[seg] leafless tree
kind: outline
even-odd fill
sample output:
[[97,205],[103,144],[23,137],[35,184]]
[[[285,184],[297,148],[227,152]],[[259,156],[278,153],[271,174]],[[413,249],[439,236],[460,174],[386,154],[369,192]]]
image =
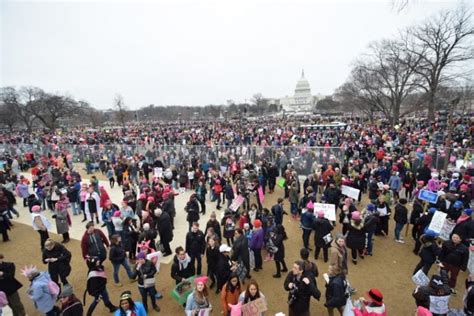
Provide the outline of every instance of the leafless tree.
[[13,128],[20,120],[19,116],[18,116],[14,106],[5,104],[6,103],[0,103],[0,125],[6,126],[11,131],[13,131]]
[[116,112],[116,116],[117,120],[121,123],[122,127],[125,128],[125,124],[128,116],[127,108],[125,104],[123,96],[117,93],[115,96],[114,101],[114,108]]
[[436,99],[440,87],[444,85],[449,85],[452,80],[461,76],[464,71],[458,68],[474,58],[473,38],[474,32],[474,28],[472,24],[472,13],[464,7],[459,7],[458,9],[449,11],[444,11],[426,21],[420,25],[408,29],[403,36],[403,41],[406,46],[406,50],[420,58],[420,62],[414,66],[414,70],[420,79],[420,87],[427,93],[428,118],[432,120],[436,109]]
[[41,96],[44,92],[40,89],[35,87],[23,87],[17,90],[13,87],[3,87],[0,91],[0,98],[3,104],[14,110],[16,115],[26,128],[27,131],[30,132],[36,119],[33,109],[35,107],[35,103]]

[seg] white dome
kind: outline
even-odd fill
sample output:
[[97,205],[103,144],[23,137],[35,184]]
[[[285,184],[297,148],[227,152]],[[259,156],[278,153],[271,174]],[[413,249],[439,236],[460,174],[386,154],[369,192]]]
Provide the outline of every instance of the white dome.
[[300,79],[297,83],[295,90],[295,94],[308,93],[310,94],[311,92],[310,84],[309,83],[304,76],[304,70],[302,70],[302,75]]

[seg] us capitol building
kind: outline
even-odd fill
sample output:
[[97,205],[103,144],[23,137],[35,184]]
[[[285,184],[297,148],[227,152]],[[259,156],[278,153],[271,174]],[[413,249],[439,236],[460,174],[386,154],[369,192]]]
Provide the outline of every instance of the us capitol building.
[[302,71],[301,77],[298,81],[296,85],[294,96],[288,96],[278,99],[267,99],[267,102],[273,103],[281,106],[283,111],[286,113],[314,112],[316,103],[322,96],[312,96],[311,91],[310,85],[305,77],[303,69]]

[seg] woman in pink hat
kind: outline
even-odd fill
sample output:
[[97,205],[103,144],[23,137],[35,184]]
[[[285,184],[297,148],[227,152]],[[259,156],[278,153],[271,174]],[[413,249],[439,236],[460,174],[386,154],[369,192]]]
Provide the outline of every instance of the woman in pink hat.
[[188,296],[185,309],[187,315],[198,315],[200,310],[205,309],[212,308],[208,296],[208,290],[206,284],[208,277],[203,275],[202,277],[198,277],[194,279],[195,284],[195,288],[192,293]]
[[359,211],[354,211],[351,215],[351,220],[346,240],[347,247],[351,249],[352,261],[355,264],[357,264],[357,256],[358,254],[362,260],[364,257],[363,252],[365,245],[366,235],[366,231],[364,228],[364,224],[361,215]]

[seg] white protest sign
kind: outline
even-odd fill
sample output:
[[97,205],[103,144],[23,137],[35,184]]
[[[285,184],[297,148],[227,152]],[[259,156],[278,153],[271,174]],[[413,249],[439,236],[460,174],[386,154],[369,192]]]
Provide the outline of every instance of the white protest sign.
[[336,217],[335,206],[336,205],[332,204],[314,203],[314,210],[316,214],[319,211],[324,211],[324,217],[331,221],[336,221]]
[[430,311],[434,314],[447,314],[449,310],[449,303],[450,295],[442,296],[436,296],[430,295]]
[[421,286],[425,286],[429,284],[430,280],[428,276],[424,273],[422,269],[420,269],[412,276],[412,280],[416,285]]
[[440,233],[444,224],[447,214],[443,212],[439,211],[436,211],[434,214],[428,229],[437,233]]
[[469,271],[471,274],[474,273],[474,251],[469,251],[469,254],[468,267],[467,267]]
[[162,178],[163,174],[163,168],[159,167],[155,167],[157,168],[154,168],[154,175],[158,178]]
[[342,188],[342,194],[347,196],[356,200],[358,200],[359,196],[359,194],[360,190],[358,189],[353,188],[348,186],[343,185],[341,188]]
[[446,219],[440,232],[440,233],[439,237],[444,240],[449,240],[450,238],[450,236],[453,230],[456,225],[456,222],[452,221],[453,220]]

